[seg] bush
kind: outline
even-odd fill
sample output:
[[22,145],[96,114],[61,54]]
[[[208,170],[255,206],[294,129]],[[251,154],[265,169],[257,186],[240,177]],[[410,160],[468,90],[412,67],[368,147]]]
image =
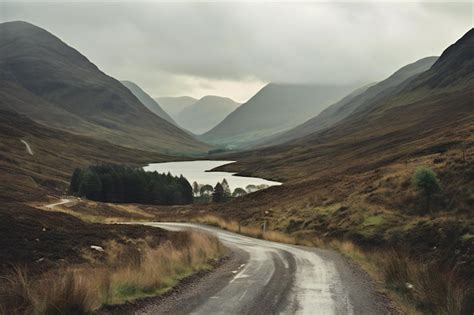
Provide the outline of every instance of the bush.
[[436,174],[432,169],[428,168],[418,168],[412,178],[412,182],[416,190],[420,191],[425,196],[426,200],[426,212],[431,212],[431,200],[433,195],[440,190],[440,186],[439,181]]

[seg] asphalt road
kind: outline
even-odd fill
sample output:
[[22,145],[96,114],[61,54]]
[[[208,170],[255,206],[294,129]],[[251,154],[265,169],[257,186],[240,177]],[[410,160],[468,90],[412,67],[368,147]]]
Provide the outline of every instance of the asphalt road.
[[251,238],[204,225],[185,223],[147,223],[145,224],[170,230],[201,229],[216,235],[222,242],[232,250],[234,258],[231,262],[193,287],[169,298],[152,301],[131,312],[137,314],[253,314],[383,314],[392,313],[386,299],[375,291],[372,283],[368,276],[339,254],[332,251],[284,244]]

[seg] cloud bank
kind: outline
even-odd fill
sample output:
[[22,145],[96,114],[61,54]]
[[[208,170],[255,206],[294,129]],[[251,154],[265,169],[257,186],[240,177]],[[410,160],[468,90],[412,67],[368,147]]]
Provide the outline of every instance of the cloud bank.
[[209,3],[181,2],[177,3],[129,2],[107,3],[75,2],[67,3],[1,2],[0,7],[0,21],[24,20],[45,28],[84,54],[104,71],[117,78],[134,81],[154,96],[175,95],[188,95],[199,97],[209,93],[232,97],[238,101],[245,101],[267,82],[341,84],[364,83],[382,79],[403,65],[431,55],[438,55],[473,26],[472,2],[452,3],[378,3],[374,2],[336,3],[321,2],[285,3],[258,2],[232,3]]

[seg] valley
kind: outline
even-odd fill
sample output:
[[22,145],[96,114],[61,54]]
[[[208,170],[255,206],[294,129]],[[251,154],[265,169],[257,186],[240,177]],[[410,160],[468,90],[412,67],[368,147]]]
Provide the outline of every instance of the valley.
[[[230,14],[226,20],[207,17],[214,30],[180,38],[181,28],[157,27],[161,20],[115,25],[113,37],[104,35],[111,30],[105,27],[96,33],[83,33],[104,40],[105,55],[78,37],[62,35],[81,28],[74,24],[67,28],[40,27],[29,22],[0,19],[0,299],[0,314],[455,314],[466,315],[474,312],[474,29],[463,26],[449,34],[439,32],[444,41],[423,50],[424,41],[408,44],[390,32],[386,34],[395,44],[379,39],[366,45],[367,52],[374,50],[370,64],[361,71],[348,61],[367,62],[353,40],[338,35],[314,47],[293,28],[288,30],[299,45],[265,50],[265,57],[251,49],[269,43],[273,37],[257,37],[264,27],[258,23],[229,43],[214,32],[222,25],[231,25],[232,30],[246,25],[238,14],[219,10],[242,4],[192,6],[183,2],[182,6],[141,4],[156,15],[159,7],[169,14],[195,9]],[[205,19],[195,15],[180,26],[191,32],[189,25],[205,29]],[[308,4],[308,14],[328,10],[341,10],[337,5]],[[204,45],[206,32],[214,33],[215,39]],[[214,68],[223,50],[225,57],[218,68]],[[150,72],[136,72],[142,62]],[[435,36],[421,30],[417,30],[435,42]],[[333,40],[346,49],[330,48]],[[380,12],[396,14],[381,5]],[[123,41],[127,49],[113,49]],[[251,61],[244,62],[247,54],[254,54]],[[302,58],[308,50],[313,60]],[[289,80],[281,80],[280,70]],[[280,6],[269,2],[269,9]],[[136,14],[146,20],[147,14]]]

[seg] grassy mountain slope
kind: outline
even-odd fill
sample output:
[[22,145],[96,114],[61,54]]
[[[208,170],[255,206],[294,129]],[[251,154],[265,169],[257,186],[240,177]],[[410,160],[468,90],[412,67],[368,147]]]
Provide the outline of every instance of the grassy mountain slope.
[[311,117],[316,115],[327,106],[349,92],[353,88],[345,86],[328,86],[279,84],[270,83],[261,90],[247,102],[239,107],[229,115],[218,125],[208,132],[201,136],[202,139],[214,144],[225,144],[240,145],[269,136],[296,126]]
[[104,74],[84,56],[45,30],[25,22],[9,22],[0,24],[0,80],[2,84],[2,93],[5,98],[0,99],[0,107],[13,109],[45,125],[68,130],[75,133],[92,136],[125,146],[162,152],[185,153],[194,153],[205,152],[208,147],[177,127],[153,114],[126,88],[118,81]]
[[154,98],[154,100],[158,102],[166,112],[170,114],[175,120],[177,116],[185,107],[186,107],[191,105],[198,101],[198,99],[192,97],[186,96],[182,96],[178,97],[164,97]]
[[137,85],[130,81],[121,81],[121,83],[131,91],[145,107],[158,116],[175,125],[176,125],[175,121],[161,108],[158,102],[157,102]]
[[319,115],[288,131],[273,137],[260,141],[259,145],[278,145],[310,134],[329,127],[341,120],[347,117],[356,109],[365,104],[377,102],[391,93],[403,82],[410,79],[427,70],[435,63],[438,57],[427,57],[403,67],[386,79],[378,83],[371,86],[358,89],[334,104],[322,111]]
[[[454,131],[458,130],[464,137],[468,136],[466,132],[472,128],[474,72],[472,63],[473,55],[471,47],[474,36],[474,32],[470,31],[452,47],[448,48],[431,68],[412,79],[397,86],[395,92],[376,101],[370,101],[359,106],[351,115],[327,129],[313,133],[288,144],[241,154],[242,163],[250,167],[253,163],[258,164],[258,173],[273,173],[275,177],[288,181],[307,178],[322,172],[342,171],[360,165],[369,170],[373,161],[391,161],[404,158],[428,148],[446,143],[457,142]],[[465,57],[462,62],[453,56],[461,55]],[[300,177],[295,170],[304,170]],[[256,162],[265,157],[266,163]],[[452,141],[448,135],[453,134]]]
[[[102,141],[43,126],[22,115],[12,111],[0,109],[0,201],[29,200],[37,200],[42,199],[49,193],[63,194],[73,170],[77,167],[82,167],[98,163],[122,163],[134,165],[142,165],[150,162],[170,160],[168,156],[118,146]],[[29,154],[25,145],[22,140],[28,144],[33,154]]]
[[201,134],[211,129],[224,119],[227,115],[237,108],[240,104],[229,98],[209,95],[200,99],[193,104],[186,107],[176,116],[176,121],[184,128],[196,134]]

